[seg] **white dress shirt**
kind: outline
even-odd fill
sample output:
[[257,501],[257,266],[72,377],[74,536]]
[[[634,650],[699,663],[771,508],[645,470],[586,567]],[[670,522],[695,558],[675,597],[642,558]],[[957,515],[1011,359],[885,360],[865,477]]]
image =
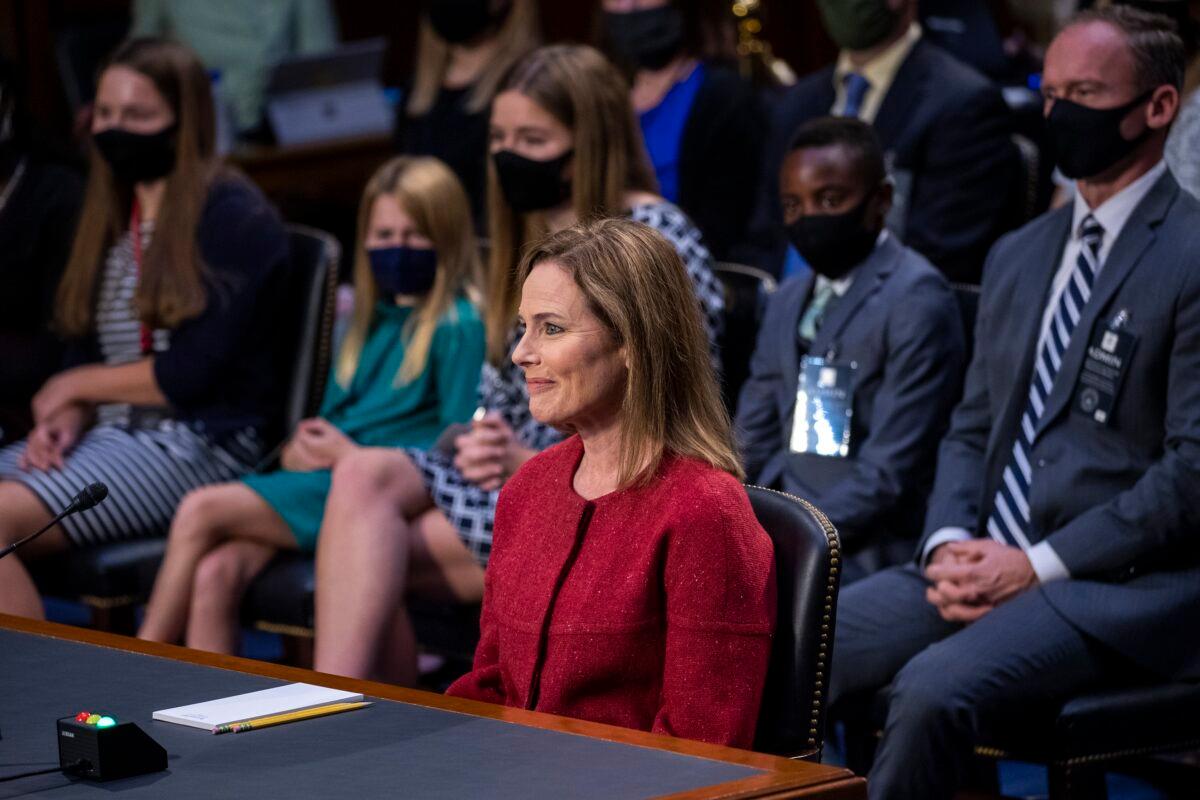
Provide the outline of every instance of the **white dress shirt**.
[[[1081,235],[1084,220],[1090,213],[1104,230],[1098,257],[1097,278],[1108,256],[1133,212],[1167,169],[1165,161],[1160,160],[1154,167],[1095,209],[1089,208],[1078,191],[1073,201],[1073,216],[1072,229],[1051,285],[1050,299],[1042,315],[1037,352],[1040,352],[1049,331],[1061,295],[1072,275],[1083,246]],[[1025,551],[1040,583],[1071,577],[1069,571],[1048,541],[1043,540]],[[921,554],[921,565],[925,565],[933,551],[941,544],[973,538],[967,529],[958,527],[946,527],[932,533]]]

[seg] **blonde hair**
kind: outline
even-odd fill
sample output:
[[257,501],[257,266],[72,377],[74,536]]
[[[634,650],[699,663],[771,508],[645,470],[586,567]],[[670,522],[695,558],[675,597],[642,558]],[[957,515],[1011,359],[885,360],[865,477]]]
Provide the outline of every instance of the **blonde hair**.
[[[200,314],[206,306],[205,271],[196,237],[211,182],[221,171],[214,157],[215,116],[208,74],[196,54],[184,45],[165,39],[145,37],[125,41],[112,53],[100,74],[111,67],[124,66],[150,79],[175,116],[175,163],[167,176],[162,205],[141,269],[135,300],[140,320],[151,327],[175,328],[184,321]],[[93,328],[96,286],[107,249],[120,238],[128,223],[133,199],[133,186],[119,181],[94,144],[89,144],[89,179],[71,251],[57,294],[56,328],[70,337],[87,336]]]
[[355,303],[353,317],[338,356],[335,374],[338,384],[344,388],[350,386],[371,327],[380,293],[371,269],[365,245],[375,201],[381,196],[390,194],[413,220],[421,233],[432,241],[437,255],[437,273],[433,286],[406,324],[403,334],[407,349],[395,381],[400,386],[420,376],[426,366],[429,349],[439,322],[451,309],[459,296],[469,292],[480,267],[467,196],[458,180],[448,167],[436,158],[401,156],[388,161],[375,172],[365,188],[359,210],[354,261]]
[[628,372],[621,409],[621,457],[618,479],[622,488],[646,483],[652,478],[666,452],[696,458],[744,480],[744,475],[735,448],[729,416],[721,399],[698,302],[679,254],[663,236],[646,225],[621,218],[586,221],[555,233],[533,246],[521,263],[519,275],[522,284],[536,265],[547,261],[569,272],[591,309],[627,354]]
[[[518,60],[538,46],[541,40],[537,0],[513,0],[506,17],[494,36],[499,43],[492,57],[483,66],[466,101],[466,112],[477,113],[486,109],[496,93],[499,83]],[[409,117],[421,117],[430,111],[442,86],[450,61],[450,44],[436,34],[426,14],[422,18],[419,29],[412,91],[405,110]]]
[[[572,206],[580,221],[622,213],[626,191],[657,192],[658,187],[629,99],[629,86],[618,70],[597,49],[581,45],[556,45],[539,48],[520,62],[498,90],[520,92],[573,132]],[[489,360],[498,365],[507,356],[507,340],[516,315],[518,300],[517,267],[525,244],[546,235],[547,229],[541,213],[519,214],[507,204],[500,187],[493,162],[488,163],[488,213],[490,248],[485,316]]]

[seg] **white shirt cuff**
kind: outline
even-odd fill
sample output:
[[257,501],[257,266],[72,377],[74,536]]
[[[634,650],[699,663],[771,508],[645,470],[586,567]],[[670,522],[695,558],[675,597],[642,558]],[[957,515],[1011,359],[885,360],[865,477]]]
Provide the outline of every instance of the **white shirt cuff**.
[[924,570],[933,551],[939,546],[948,542],[968,540],[974,538],[967,529],[959,527],[943,527],[932,534],[926,543],[920,558],[920,568]]
[[1026,554],[1040,583],[1044,584],[1052,581],[1066,579],[1071,577],[1068,569],[1048,542],[1044,541],[1030,547]]

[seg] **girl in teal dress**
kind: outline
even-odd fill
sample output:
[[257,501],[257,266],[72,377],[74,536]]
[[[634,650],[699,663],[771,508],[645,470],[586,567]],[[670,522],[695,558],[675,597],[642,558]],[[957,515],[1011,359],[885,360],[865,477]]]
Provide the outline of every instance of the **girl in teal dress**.
[[469,294],[480,268],[467,199],[453,172],[434,158],[399,157],[380,167],[366,187],[359,214],[358,248],[355,257],[355,312],[331,373],[318,417],[302,421],[281,452],[280,469],[195,491],[184,498],[171,525],[167,550],[138,636],[158,641],[185,641],[189,647],[234,653],[239,635],[239,606],[248,585],[279,550],[314,551],[334,471],[342,457],[363,447],[431,447],[448,425],[469,421],[476,404],[476,390],[485,349],[484,328]]

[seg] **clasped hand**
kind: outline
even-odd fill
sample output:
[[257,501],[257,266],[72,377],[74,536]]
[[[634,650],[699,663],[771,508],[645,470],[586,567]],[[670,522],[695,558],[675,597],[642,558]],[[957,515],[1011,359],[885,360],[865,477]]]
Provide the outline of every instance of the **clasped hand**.
[[72,403],[60,408],[49,416],[37,419],[35,426],[26,439],[26,446],[19,462],[19,467],[24,470],[38,470],[63,469],[64,458],[75,445],[87,424],[90,414],[90,408],[84,404]]
[[292,437],[282,451],[280,458],[280,464],[284,469],[299,472],[332,469],[336,462],[358,446],[335,426],[321,418],[309,418],[301,421]]
[[75,445],[87,424],[91,411],[90,405],[79,401],[76,382],[81,368],[76,368],[59,373],[47,380],[32,399],[31,405],[34,427],[26,439],[26,448],[20,459],[19,465],[22,470],[40,470],[61,469],[64,465],[64,458]]
[[496,411],[488,413],[481,419],[472,422],[471,429],[455,438],[454,442],[456,450],[454,465],[465,478],[486,491],[496,491],[533,453],[520,445],[512,429]]
[[940,545],[934,552],[924,573],[931,585],[926,591],[926,599],[938,609],[940,615],[948,621],[968,623],[979,619],[995,607],[1036,584],[1037,577],[1027,556],[1020,548],[1004,545],[990,539],[974,539]]

